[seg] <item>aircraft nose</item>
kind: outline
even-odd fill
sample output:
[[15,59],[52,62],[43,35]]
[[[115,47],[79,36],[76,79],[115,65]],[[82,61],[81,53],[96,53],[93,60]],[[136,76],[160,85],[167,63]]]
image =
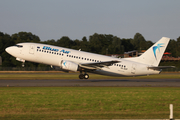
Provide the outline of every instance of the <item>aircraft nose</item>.
[[8,53],[11,53],[12,49],[12,47],[8,47],[4,50]]

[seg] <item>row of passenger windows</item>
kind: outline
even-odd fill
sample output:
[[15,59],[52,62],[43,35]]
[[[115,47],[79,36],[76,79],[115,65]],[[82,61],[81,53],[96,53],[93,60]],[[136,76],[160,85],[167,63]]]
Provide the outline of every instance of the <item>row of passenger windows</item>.
[[95,62],[100,62],[102,61],[92,59],[81,57],[71,55],[67,55],[67,57],[69,57],[79,59],[90,61]]
[[37,49],[37,51],[41,52],[50,53],[48,54],[52,54],[63,55],[61,56],[65,55],[60,53],[48,51],[39,49]]
[[127,66],[119,64],[114,64],[114,66],[124,67],[125,68]]
[[[69,55],[66,56],[69,57],[79,59],[90,61],[95,62],[101,62],[101,61],[87,58],[83,58],[82,56],[82,58],[77,56]],[[37,50],[37,51],[42,52],[53,54],[62,55],[63,56],[65,54],[54,52],[49,51],[38,49]]]
[[[101,62],[101,61],[87,58],[80,57],[71,55],[67,55],[67,57],[69,57],[79,59],[90,61],[95,62]],[[62,55],[62,56],[65,54],[61,53],[53,52],[39,49],[37,49],[37,51],[42,52],[48,53],[51,54]],[[111,64],[115,66],[124,67],[124,68],[127,66],[123,65],[117,64]]]

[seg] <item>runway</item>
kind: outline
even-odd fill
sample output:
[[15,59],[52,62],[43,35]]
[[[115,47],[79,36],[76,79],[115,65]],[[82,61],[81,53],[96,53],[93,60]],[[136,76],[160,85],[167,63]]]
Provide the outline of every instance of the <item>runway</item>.
[[106,80],[100,79],[94,79],[82,80],[78,79],[66,80],[58,79],[60,80],[0,80],[0,87],[38,87],[180,87],[180,79],[124,79],[126,80],[118,79],[110,79]]

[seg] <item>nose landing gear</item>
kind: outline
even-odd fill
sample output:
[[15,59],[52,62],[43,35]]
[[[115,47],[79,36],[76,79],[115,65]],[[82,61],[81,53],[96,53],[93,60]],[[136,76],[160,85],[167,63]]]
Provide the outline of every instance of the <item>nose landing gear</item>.
[[22,65],[23,68],[25,66],[25,62],[23,62]]

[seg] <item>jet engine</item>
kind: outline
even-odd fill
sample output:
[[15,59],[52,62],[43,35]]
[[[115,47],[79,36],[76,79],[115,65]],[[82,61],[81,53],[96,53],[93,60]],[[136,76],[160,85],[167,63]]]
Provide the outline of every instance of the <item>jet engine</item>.
[[61,65],[62,69],[63,69],[76,72],[78,69],[78,64],[75,63],[70,61],[64,60],[62,60]]

